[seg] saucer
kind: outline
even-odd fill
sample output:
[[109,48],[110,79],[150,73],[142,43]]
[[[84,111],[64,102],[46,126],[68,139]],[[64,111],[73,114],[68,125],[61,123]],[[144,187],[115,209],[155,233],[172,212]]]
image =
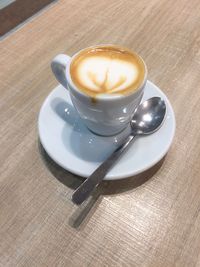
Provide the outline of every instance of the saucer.
[[[72,104],[69,93],[62,85],[59,85],[48,95],[41,108],[38,121],[39,135],[41,143],[49,156],[59,165],[70,172],[83,177],[87,177],[118,147],[120,142],[130,133],[130,129],[129,125],[122,133],[112,137],[104,137],[96,135],[89,131],[87,127],[83,123]],[[161,128],[156,132],[151,135],[138,138],[110,171],[104,179],[109,180],[121,179],[141,173],[154,165],[162,159],[167,152],[172,142],[175,131],[175,116],[171,105],[166,95],[155,85],[152,82],[148,81],[145,88],[145,92],[142,101],[154,96],[158,96],[165,100],[167,108],[167,112],[165,120]]]

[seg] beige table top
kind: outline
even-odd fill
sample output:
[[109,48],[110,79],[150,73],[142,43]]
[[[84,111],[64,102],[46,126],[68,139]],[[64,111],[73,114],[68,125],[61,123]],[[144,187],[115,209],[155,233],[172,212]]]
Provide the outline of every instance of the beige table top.
[[[1,141],[0,166],[1,170],[0,183],[0,266],[95,266],[153,266],[176,266],[185,267],[200,266],[200,107],[200,0],[164,0],[118,1],[114,0],[88,1],[66,1],[62,0],[51,6],[0,43],[0,125]],[[144,57],[149,69],[149,79],[156,83],[170,99],[175,111],[177,126],[174,142],[163,162],[141,175],[122,181],[105,183],[99,192],[82,207],[77,207],[70,202],[71,191],[81,183],[80,179],[61,169],[47,156],[38,142],[37,120],[39,110],[45,98],[57,84],[49,67],[51,59],[58,53],[63,52],[71,55],[82,48],[99,43],[114,43],[126,46],[137,51]]]

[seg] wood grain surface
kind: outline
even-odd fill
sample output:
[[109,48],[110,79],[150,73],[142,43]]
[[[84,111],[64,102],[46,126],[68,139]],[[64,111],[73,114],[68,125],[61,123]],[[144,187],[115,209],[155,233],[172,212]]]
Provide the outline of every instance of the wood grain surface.
[[[137,0],[66,1],[62,0],[53,5],[6,38],[0,42],[0,164],[1,171],[0,182],[0,266],[7,267],[61,266],[80,267],[88,266],[173,267],[200,267],[200,0],[194,0],[147,0],[135,1]],[[48,157],[39,143],[37,126],[38,112],[45,98],[57,84],[50,70],[51,59],[58,53],[65,53],[72,55],[81,48],[100,43],[112,43],[126,46],[140,53],[146,61],[149,72],[149,79],[158,85],[170,99],[175,112],[177,123],[176,135],[173,144],[164,160],[145,173],[122,181],[104,183],[97,193],[82,206],[78,207],[72,204],[70,198],[74,188],[81,184],[81,179],[63,170]]]

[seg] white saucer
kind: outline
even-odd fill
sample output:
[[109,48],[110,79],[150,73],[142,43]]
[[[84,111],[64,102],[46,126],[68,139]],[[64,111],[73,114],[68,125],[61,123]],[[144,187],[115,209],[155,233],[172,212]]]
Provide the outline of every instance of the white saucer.
[[[59,85],[48,96],[43,104],[39,114],[39,134],[41,143],[48,154],[56,163],[65,169],[77,175],[84,177],[88,177],[111,152],[118,146],[120,141],[129,133],[130,129],[128,128],[122,133],[113,137],[104,137],[98,136],[92,133],[86,128],[73,107],[68,91]],[[171,105],[165,94],[156,86],[152,82],[148,81],[145,90],[143,100],[153,96],[159,96],[165,100],[167,107],[167,113],[166,118],[162,126],[158,131],[151,135],[139,138],[134,142],[130,148],[110,171],[105,178],[105,180],[114,180],[129,177],[135,175],[144,171],[156,164],[167,152],[172,142],[175,131],[175,119],[173,110]]]

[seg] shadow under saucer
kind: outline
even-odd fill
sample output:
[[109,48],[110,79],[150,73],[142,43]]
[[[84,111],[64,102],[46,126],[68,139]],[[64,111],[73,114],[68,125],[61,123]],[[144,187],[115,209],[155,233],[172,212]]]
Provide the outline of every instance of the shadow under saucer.
[[[69,220],[69,224],[73,227],[79,229],[85,225],[96,209],[100,203],[104,195],[111,195],[118,194],[130,191],[136,189],[141,186],[153,177],[163,164],[165,157],[163,157],[158,163],[146,171],[134,176],[125,179],[110,181],[104,181],[96,188],[92,194],[82,205],[78,206],[74,213],[70,216]],[[69,188],[74,190],[79,187],[84,180],[84,178],[73,174],[67,171],[54,162],[47,154],[39,140],[38,142],[39,151],[42,157],[44,163],[48,169],[53,175],[57,180]]]

